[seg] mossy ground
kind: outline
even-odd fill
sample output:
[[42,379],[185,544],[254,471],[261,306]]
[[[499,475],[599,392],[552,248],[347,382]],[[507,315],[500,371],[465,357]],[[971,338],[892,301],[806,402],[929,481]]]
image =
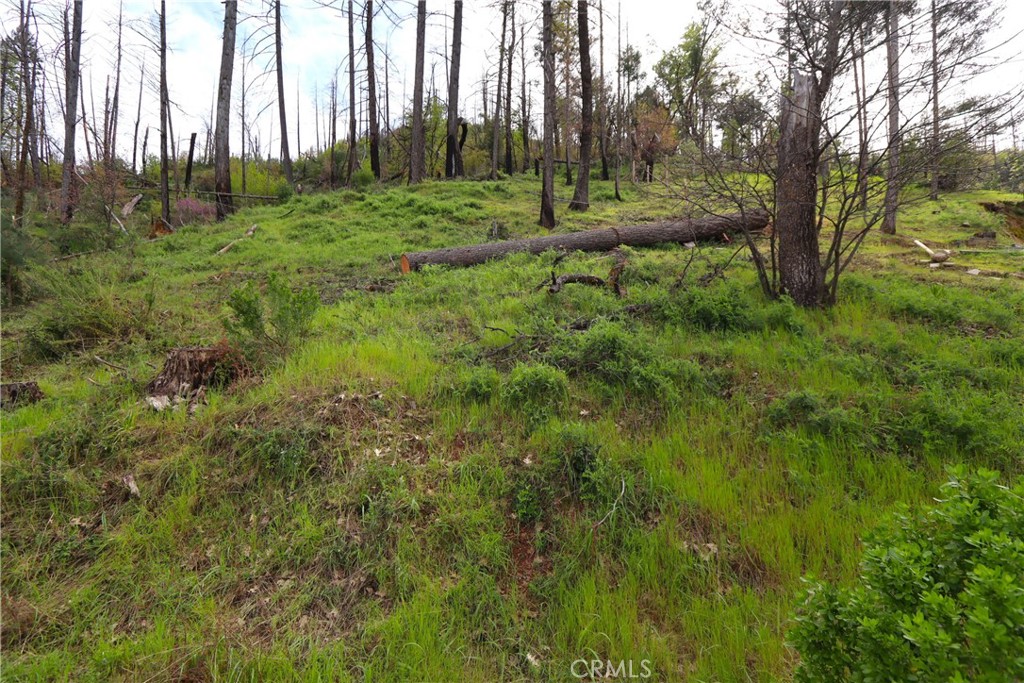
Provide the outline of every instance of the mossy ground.
[[[1024,281],[927,269],[917,248],[872,234],[829,311],[806,311],[763,299],[744,256],[706,287],[697,278],[733,255],[733,246],[704,246],[681,288],[671,287],[691,254],[681,247],[627,251],[626,296],[573,285],[554,296],[536,288],[550,273],[553,255],[518,256],[469,269],[432,268],[402,277],[396,265],[401,252],[485,240],[496,224],[512,237],[537,235],[537,181],[533,177],[497,182],[434,182],[418,187],[304,196],[120,251],[83,257],[54,266],[70,284],[91,281],[78,306],[114,319],[58,351],[39,349],[39,333],[63,309],[49,300],[4,312],[4,377],[37,379],[49,399],[3,414],[3,672],[5,680],[566,680],[575,659],[650,660],[655,680],[787,680],[797,659],[783,641],[803,574],[849,582],[857,571],[861,534],[897,505],[921,503],[936,495],[949,463],[994,467],[1013,479],[1024,466]],[[270,271],[318,289],[322,302],[311,338],[265,374],[212,392],[199,410],[155,413],[143,403],[143,388],[169,348],[221,340],[224,301],[246,280],[264,283]],[[1003,272],[1024,270],[1024,251],[1004,249],[1012,239],[976,202],[998,197],[973,194],[914,204],[902,215],[900,235],[943,247],[985,228],[1000,230],[995,250],[957,256],[958,261]],[[614,201],[611,183],[593,182],[591,212],[561,215],[563,229],[636,222],[671,214],[677,206],[628,187],[624,204]],[[614,259],[577,253],[557,268],[605,276]],[[254,223],[261,229],[223,255],[217,250]],[[142,495],[131,497],[121,479],[130,473]]]

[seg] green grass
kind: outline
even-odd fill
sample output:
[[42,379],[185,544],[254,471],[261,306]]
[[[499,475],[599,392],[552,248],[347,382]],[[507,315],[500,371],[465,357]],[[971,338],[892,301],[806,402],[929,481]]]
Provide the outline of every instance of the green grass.
[[[784,641],[803,574],[849,583],[856,576],[862,534],[899,503],[914,505],[935,496],[950,464],[993,467],[1015,479],[1024,466],[1024,282],[927,269],[917,248],[871,235],[829,312],[764,301],[749,263],[737,257],[723,281],[695,284],[708,265],[696,260],[683,289],[670,288],[690,255],[680,247],[627,251],[626,296],[574,285],[553,296],[536,287],[549,276],[553,257],[521,255],[469,269],[430,268],[403,278],[396,265],[402,251],[485,241],[495,221],[513,237],[537,235],[537,184],[533,176],[500,182],[467,182],[293,197],[283,206],[247,210],[221,225],[191,228],[132,250],[92,255],[55,265],[49,282],[87,282],[73,320],[108,322],[54,353],[38,353],[38,336],[68,318],[66,296],[4,311],[4,379],[37,379],[49,399],[2,415],[3,680],[566,680],[575,659],[649,660],[654,680],[788,680],[797,660]],[[321,297],[310,337],[263,374],[212,392],[198,411],[152,412],[143,402],[144,388],[168,348],[220,341],[229,293],[250,281],[263,290],[272,271]],[[913,205],[904,215],[899,233],[943,246],[999,221],[977,207],[977,193]],[[594,182],[592,211],[562,216],[561,230],[639,221],[670,214],[676,207],[626,187],[625,203],[614,202],[609,183]],[[994,252],[970,256],[984,269],[1021,271],[1022,259],[1002,230]],[[601,254],[575,254],[559,270],[606,275],[614,261]],[[261,229],[221,256],[215,252],[254,223]],[[712,263],[725,263],[733,248],[703,248]],[[121,481],[130,472],[142,494],[133,499]]]

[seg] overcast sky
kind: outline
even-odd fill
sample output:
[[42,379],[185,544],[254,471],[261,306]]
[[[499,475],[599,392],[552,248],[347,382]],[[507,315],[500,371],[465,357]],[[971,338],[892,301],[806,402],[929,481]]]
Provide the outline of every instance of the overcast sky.
[[[315,143],[315,97],[320,96],[322,122],[328,84],[340,65],[339,130],[343,130],[347,119],[347,21],[341,12],[322,4],[348,5],[340,0],[283,0],[285,85],[290,145],[295,156],[297,124],[301,124],[301,151],[309,150]],[[167,0],[168,76],[170,95],[175,105],[173,124],[175,137],[185,145],[191,132],[199,133],[198,146],[203,144],[219,71],[224,4],[211,0]],[[622,4],[623,41],[636,46],[644,56],[643,69],[651,80],[653,62],[679,41],[688,23],[698,17],[697,3],[691,0],[628,0]],[[411,92],[415,39],[415,2],[395,1],[387,3],[391,14],[402,18],[397,24],[379,12],[375,20],[376,64],[380,94],[383,99],[386,50],[392,122],[398,123]],[[131,135],[139,93],[139,73],[144,59],[148,80],[157,74],[158,58],[146,41],[156,41],[157,0],[123,0],[125,51],[119,132],[121,154],[130,157]],[[473,118],[481,113],[481,80],[495,66],[501,18],[495,2],[465,0],[460,111]],[[84,39],[82,53],[87,107],[101,116],[106,79],[113,71],[118,0],[85,0]],[[445,57],[450,39],[450,1],[429,0],[428,11],[426,80],[429,87],[432,72],[442,100],[446,95]],[[766,59],[756,56],[767,47],[749,39],[736,39],[723,32],[723,60],[729,68],[746,76],[769,69]],[[993,57],[1004,66],[969,87],[992,88],[1023,81],[1019,47],[1010,42]],[[605,60],[608,79],[613,80],[619,3],[613,0],[604,2]],[[152,127],[149,150],[154,150],[160,114],[155,82],[143,89],[140,142],[146,125]],[[251,112],[275,102],[276,86],[272,73],[247,87],[247,106]],[[517,2],[517,21],[526,20],[528,60],[532,61],[532,48],[539,40],[539,2]],[[1024,28],[1024,1],[1009,0],[1001,28],[991,42],[1000,42]],[[272,129],[276,156],[280,132],[276,105],[267,108],[257,120],[264,151]],[[237,150],[241,132],[237,111],[241,84],[241,61],[239,57],[234,74],[232,149]],[[771,0],[734,0],[737,11],[755,16],[776,4]],[[244,38],[266,21],[255,16],[239,23],[237,50],[241,52]],[[240,15],[265,15],[267,3],[262,0],[240,0]],[[42,18],[61,12],[65,0],[34,0]],[[539,100],[540,70],[534,65],[528,69],[535,102]],[[363,69],[361,17],[356,20],[357,69]],[[3,32],[8,34],[18,22],[9,5],[3,15]],[[250,69],[247,80],[267,65],[269,54]],[[592,36],[595,71],[598,65],[599,47],[595,30]],[[596,29],[599,3],[592,1],[592,22]],[[53,50],[60,38],[52,30],[48,40]],[[52,99],[63,85],[51,81]],[[534,121],[539,121],[539,102],[533,106]],[[876,69],[875,80],[882,81],[885,69]],[[519,88],[517,57],[515,88]]]

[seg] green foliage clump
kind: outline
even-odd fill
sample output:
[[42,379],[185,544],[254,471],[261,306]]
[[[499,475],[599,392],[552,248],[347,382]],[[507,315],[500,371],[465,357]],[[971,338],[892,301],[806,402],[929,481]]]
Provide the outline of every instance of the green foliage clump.
[[635,521],[646,516],[657,503],[649,475],[641,465],[631,459],[616,459],[602,447],[600,437],[590,426],[575,422],[558,426],[556,430],[541,435],[546,443],[538,455],[538,462],[525,471],[513,493],[512,507],[520,523],[530,523],[544,518],[553,508],[555,499],[578,499],[597,515],[603,516],[615,507],[620,515]]
[[26,338],[29,354],[46,359],[58,358],[73,350],[86,348],[107,340],[128,338],[134,334],[145,334],[148,330],[155,302],[155,294],[152,288],[148,289],[141,301],[132,301],[125,298],[123,289],[117,279],[90,269],[73,272],[44,268],[32,271],[32,284],[46,301],[38,306]]
[[636,396],[671,401],[679,397],[673,381],[673,369],[668,361],[654,352],[642,339],[627,332],[621,324],[609,321],[600,321],[581,334],[565,337],[551,352],[552,361],[557,365],[575,374],[597,379],[609,385],[620,387]]
[[293,481],[307,473],[313,467],[313,459],[311,447],[312,435],[303,429],[275,428],[267,431],[252,430],[239,435],[241,442],[254,459],[257,466],[267,470],[287,481]]
[[521,412],[529,427],[536,427],[551,418],[563,414],[569,399],[568,380],[564,372],[560,369],[543,364],[532,364],[520,363],[513,369],[501,390],[501,399],[510,408]]
[[467,402],[485,402],[498,393],[501,381],[501,376],[493,367],[484,365],[464,369],[458,373],[453,388],[453,393],[461,400]]
[[770,404],[768,411],[769,422],[778,427],[790,426],[791,427],[802,426],[812,432],[824,435],[839,435],[854,432],[858,426],[848,411],[838,406],[829,406],[827,402],[812,391],[800,390],[792,392]]
[[293,293],[284,278],[273,272],[268,279],[265,301],[251,281],[232,292],[227,304],[232,313],[223,322],[229,341],[240,349],[248,360],[256,364],[264,364],[275,358],[282,358],[292,351],[299,340],[309,334],[313,319],[320,305],[318,294],[314,288],[308,287]]
[[869,538],[858,583],[853,588],[842,588],[811,580],[800,604],[790,639],[802,657],[795,679],[803,683],[881,680],[932,682],[961,681],[990,682],[1020,680],[1024,675],[1024,499],[1024,484],[1011,489],[997,484],[998,474],[984,470],[968,477],[962,470],[954,470],[951,481],[944,486],[945,498],[922,515],[901,514]]

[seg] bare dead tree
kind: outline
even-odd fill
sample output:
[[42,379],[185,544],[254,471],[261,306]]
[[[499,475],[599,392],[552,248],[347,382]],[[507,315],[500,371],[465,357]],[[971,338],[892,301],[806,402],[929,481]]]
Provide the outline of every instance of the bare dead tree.
[[168,163],[168,151],[169,99],[167,77],[166,15],[166,0],[161,0],[159,18],[160,37],[159,41],[160,67],[160,99],[161,121],[160,137],[161,157],[160,182],[161,210],[162,220],[169,225],[170,221],[169,172]]
[[346,175],[346,185],[351,185],[355,169],[356,139],[356,103],[354,29],[354,9],[353,0],[348,1],[348,29],[349,51],[349,141]]
[[410,140],[410,153],[409,184],[415,184],[423,181],[425,173],[425,138],[423,120],[423,98],[424,76],[426,18],[426,0],[418,0],[417,7],[416,50],[413,95],[413,116]]
[[374,66],[373,24],[373,0],[365,0],[365,49],[367,68],[367,100],[369,124],[369,143],[371,167],[375,180],[380,180],[382,171],[380,157],[380,135],[376,86],[376,76]]
[[216,215],[219,222],[234,210],[231,189],[230,158],[230,106],[236,35],[237,17],[237,0],[225,0],[225,10],[220,71],[218,83],[217,106],[214,152],[216,204]]
[[554,205],[554,156],[555,84],[555,59],[553,41],[553,15],[552,0],[544,0],[542,13],[542,52],[544,87],[544,114],[543,133],[544,159],[540,216],[540,225],[551,230],[555,226]]
[[899,185],[900,135],[899,42],[899,13],[894,6],[896,0],[891,0],[886,10],[887,20],[887,35],[886,39],[887,55],[888,128],[888,163],[886,179],[885,208],[881,231],[887,234],[895,234],[900,189]]
[[504,170],[507,175],[512,175],[514,162],[513,156],[512,111],[512,71],[515,48],[516,33],[515,26],[515,2],[509,2],[510,31],[507,51],[505,105],[505,149]]
[[65,55],[65,84],[63,165],[61,191],[61,220],[64,225],[68,225],[73,217],[76,201],[75,158],[75,137],[77,102],[79,87],[83,0],[73,0],[73,17],[69,25],[66,10],[64,16],[66,50]]
[[275,0],[274,7],[275,35],[275,53],[277,81],[279,117],[281,132],[281,157],[282,168],[288,183],[293,184],[294,180],[288,140],[288,132],[286,120],[286,109],[282,53],[282,41],[281,0]]
[[587,0],[578,0],[578,10],[577,15],[582,101],[579,162],[576,184],[573,198],[569,205],[570,210],[585,211],[589,208],[589,190],[590,160],[593,143],[593,99],[589,31],[588,4]]
[[529,135],[530,125],[529,102],[527,94],[526,44],[526,33],[525,20],[520,19],[520,50],[521,72],[520,118],[523,149],[522,168],[524,174],[528,172],[530,163],[530,146]]
[[461,57],[462,32],[463,0],[455,0],[454,5],[451,56],[449,69],[447,115],[446,156],[445,170],[447,178],[453,178],[464,174],[462,155],[458,137],[461,120],[458,113]]
[[495,94],[495,105],[493,121],[490,179],[496,179],[498,175],[500,142],[501,116],[503,93],[503,82],[508,18],[509,14],[509,0],[503,0],[501,7],[502,15],[502,25],[498,61],[497,86]]

